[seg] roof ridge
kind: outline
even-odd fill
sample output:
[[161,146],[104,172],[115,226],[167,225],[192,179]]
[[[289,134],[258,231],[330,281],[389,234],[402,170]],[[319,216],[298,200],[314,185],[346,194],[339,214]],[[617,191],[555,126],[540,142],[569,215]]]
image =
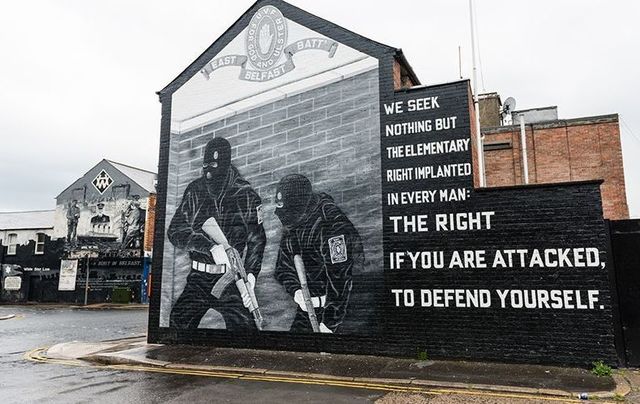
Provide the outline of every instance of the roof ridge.
[[116,164],[129,168],[145,172],[152,174],[156,174],[157,176],[157,173],[149,170],[144,169],[127,164],[123,163],[108,159],[103,159],[113,164]]

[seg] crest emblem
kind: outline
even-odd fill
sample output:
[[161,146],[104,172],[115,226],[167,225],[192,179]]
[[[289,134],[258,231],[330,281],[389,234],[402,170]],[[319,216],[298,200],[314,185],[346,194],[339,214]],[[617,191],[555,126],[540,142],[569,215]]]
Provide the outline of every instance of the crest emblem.
[[287,20],[278,8],[269,4],[259,9],[252,17],[246,29],[245,48],[246,55],[234,54],[216,56],[199,71],[208,81],[215,71],[221,68],[232,66],[240,66],[240,80],[255,82],[263,82],[276,79],[295,69],[293,57],[296,53],[304,51],[325,51],[330,59],[334,56],[338,47],[338,42],[325,37],[313,37],[300,39],[288,44],[288,31]]
[[93,179],[92,183],[96,190],[102,195],[110,186],[113,182],[113,180],[104,169]]
[[339,236],[333,237],[328,240],[330,252],[331,262],[332,264],[341,263],[347,261],[347,249],[345,241],[344,234]]
[[247,54],[250,64],[258,70],[265,71],[273,68],[284,54],[284,49],[287,44],[288,29],[286,21],[280,10],[273,6],[265,6],[258,10],[252,18],[249,24],[246,39],[246,46]]

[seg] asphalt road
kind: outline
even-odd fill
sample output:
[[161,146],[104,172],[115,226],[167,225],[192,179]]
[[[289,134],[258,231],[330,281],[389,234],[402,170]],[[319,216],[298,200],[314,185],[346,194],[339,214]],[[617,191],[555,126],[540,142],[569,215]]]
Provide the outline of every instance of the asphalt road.
[[526,400],[513,397],[496,397],[488,395],[458,394],[424,395],[393,393],[388,394],[384,391],[290,383],[265,382],[171,374],[113,370],[87,367],[66,366],[57,364],[31,362],[24,359],[24,353],[32,349],[72,341],[97,341],[137,336],[145,333],[147,318],[147,310],[107,310],[97,311],[73,310],[67,307],[43,306],[0,306],[0,318],[15,313],[15,318],[0,321],[0,403],[214,403],[371,403],[385,404],[426,403],[433,404],[450,403],[549,403],[543,400]]
[[0,402],[4,404],[13,403],[202,403],[207,402],[248,403],[278,403],[287,402],[332,403],[371,402],[383,396],[384,392],[323,386],[244,381],[177,375],[170,375],[139,372],[105,370],[29,362],[22,358],[25,352],[35,348],[70,341],[96,341],[142,335],[146,330],[147,310],[106,310],[96,311],[74,310],[62,307],[32,306],[0,306],[0,317],[11,314],[17,314],[15,318],[0,321]]

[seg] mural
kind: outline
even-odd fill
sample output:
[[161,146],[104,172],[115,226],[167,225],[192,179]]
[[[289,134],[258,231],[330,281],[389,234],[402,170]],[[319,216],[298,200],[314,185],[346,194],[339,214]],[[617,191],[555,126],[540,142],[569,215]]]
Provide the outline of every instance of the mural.
[[374,293],[366,284],[382,277],[379,120],[377,66],[375,59],[287,19],[273,5],[258,9],[248,26],[172,97],[171,162],[177,169],[171,173],[168,186],[160,325],[183,329],[204,328],[253,331],[283,331],[301,333],[362,333],[376,328]]
[[144,255],[143,249],[146,214],[150,192],[154,192],[153,183],[156,174],[150,172],[107,160],[103,160],[58,195],[55,217],[54,233],[63,243],[63,250],[58,256],[56,267],[62,273],[62,267],[65,260],[77,260],[77,276],[70,277],[64,287],[65,292],[58,293],[58,279],[51,281],[43,279],[39,288],[46,291],[47,296],[37,297],[42,300],[49,299],[50,289],[61,299],[74,301],[78,299],[83,300],[88,264],[89,270],[89,301],[109,301],[116,296],[123,295],[115,289],[130,290],[131,301],[138,301],[143,293],[142,279]]
[[75,199],[58,205],[57,214],[58,218],[62,217],[66,219],[65,247],[69,251],[90,247],[104,252],[111,251],[115,253],[122,250],[129,251],[126,255],[141,257],[146,211],[143,206],[147,198],[142,200],[138,194],[119,198],[103,196],[85,200],[81,202]]
[[[254,289],[261,265],[266,239],[262,221],[262,204],[259,196],[231,163],[231,147],[228,141],[222,138],[216,138],[207,143],[204,154],[202,177],[189,184],[176,213],[171,220],[167,235],[173,245],[187,251],[192,262],[187,284],[172,309],[171,316],[171,325],[181,328],[197,328],[204,315],[211,307],[221,314],[228,329],[262,328],[262,321],[256,301]],[[244,251],[244,260],[237,252]],[[232,266],[230,260],[235,260]]]
[[298,306],[290,331],[308,331],[328,333],[336,332],[344,320],[347,310],[352,287],[352,275],[354,266],[362,267],[364,259],[360,235],[351,222],[335,203],[334,199],[326,193],[313,193],[310,180],[302,175],[293,174],[285,177],[280,181],[276,190],[276,208],[275,213],[284,228],[278,259],[276,265],[275,276]]
[[438,357],[583,364],[598,358],[614,364],[613,299],[608,271],[611,265],[599,186],[596,181],[485,189],[476,188],[478,173],[474,171],[473,104],[468,80],[396,90],[394,80],[398,51],[361,37],[278,0],[261,0],[240,20],[196,62],[159,94],[165,111],[171,111],[170,127],[163,126],[160,167],[167,173],[161,195],[162,228],[159,282],[154,283],[149,331],[149,342],[214,344],[224,346],[412,356],[423,351]]
[[[131,255],[133,250],[141,251],[144,235],[144,228],[149,195],[155,192],[154,182],[156,174],[154,173],[105,159],[101,161],[60,193],[56,198],[56,207],[54,227],[54,238],[65,239],[67,251],[91,247],[102,252],[111,251],[114,255],[117,250],[131,250],[126,255]],[[135,254],[141,257],[141,252]]]

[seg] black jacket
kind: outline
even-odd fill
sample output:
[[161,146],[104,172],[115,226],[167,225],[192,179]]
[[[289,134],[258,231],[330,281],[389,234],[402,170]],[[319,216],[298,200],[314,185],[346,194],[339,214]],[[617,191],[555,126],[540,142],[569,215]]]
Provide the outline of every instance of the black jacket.
[[266,239],[261,217],[261,199],[246,180],[241,177],[236,168],[232,166],[227,181],[219,195],[213,195],[208,191],[206,179],[202,177],[193,181],[187,186],[180,204],[170,224],[167,234],[170,241],[175,247],[188,251],[191,259],[199,262],[211,264],[215,263],[209,250],[216,244],[211,239],[202,229],[204,222],[211,217],[215,218],[226,237],[230,245],[234,247],[242,254],[246,246],[245,267],[246,271],[257,277],[260,270]]
[[[294,255],[301,254],[305,266],[310,294],[313,297],[326,295],[326,302],[318,321],[323,323],[334,332],[344,320],[352,286],[352,270],[363,265],[364,258],[360,236],[351,222],[337,206],[331,196],[324,193],[314,195],[315,199],[301,224],[289,231],[283,230],[278,259],[275,270],[275,277],[282,284],[289,295],[294,296],[296,290],[300,289],[300,284],[294,264]],[[336,242],[346,250],[346,258],[335,251]],[[333,240],[334,252],[331,251],[330,240]]]

